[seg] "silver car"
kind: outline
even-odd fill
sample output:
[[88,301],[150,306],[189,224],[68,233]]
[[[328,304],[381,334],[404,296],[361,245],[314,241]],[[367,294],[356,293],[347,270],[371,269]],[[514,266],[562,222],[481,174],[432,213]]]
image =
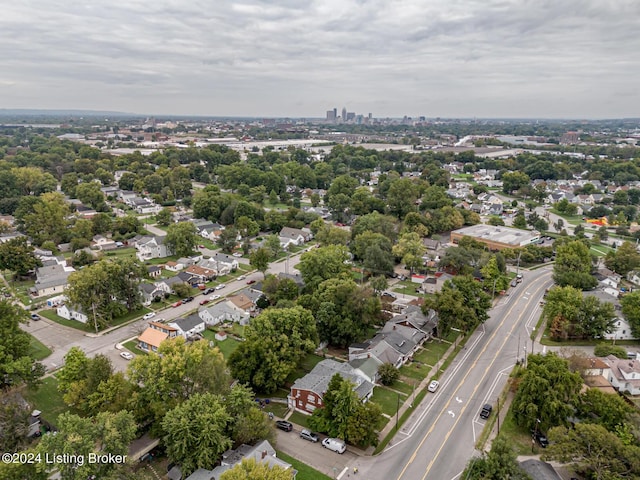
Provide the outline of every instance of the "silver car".
[[300,437],[306,440],[316,443],[319,439],[318,435],[306,429],[303,429],[300,434]]

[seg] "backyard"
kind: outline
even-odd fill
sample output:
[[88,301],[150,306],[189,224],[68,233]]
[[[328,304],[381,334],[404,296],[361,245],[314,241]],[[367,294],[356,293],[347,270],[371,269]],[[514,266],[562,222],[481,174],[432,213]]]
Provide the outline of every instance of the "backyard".
[[41,415],[44,420],[55,425],[59,415],[69,410],[69,407],[63,402],[62,395],[57,388],[58,383],[54,375],[43,379],[40,385],[36,389],[24,388],[23,395],[28,402],[36,409],[40,410],[42,413]]

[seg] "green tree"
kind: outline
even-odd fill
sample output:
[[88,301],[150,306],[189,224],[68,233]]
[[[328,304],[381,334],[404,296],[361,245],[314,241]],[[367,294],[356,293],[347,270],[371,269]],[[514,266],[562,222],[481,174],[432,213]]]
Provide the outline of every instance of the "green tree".
[[31,210],[23,216],[23,220],[25,233],[32,238],[36,245],[41,245],[44,241],[51,240],[57,245],[67,238],[67,228],[69,221],[69,208],[62,194],[55,192],[42,194],[33,205]]
[[197,230],[195,226],[192,222],[179,222],[168,226],[167,230],[167,234],[165,238],[165,242],[167,246],[174,255],[183,256],[189,256],[193,251],[197,243]]
[[24,276],[37,267],[42,265],[41,261],[34,255],[34,248],[29,245],[26,237],[17,237],[0,244],[0,270],[12,270],[18,276]]
[[167,226],[171,224],[172,220],[172,216],[171,211],[167,208],[163,208],[163,209],[159,211],[156,215],[156,223],[161,226]]
[[238,241],[238,234],[237,230],[233,227],[228,227],[222,230],[217,241],[218,246],[220,247],[223,252],[228,254],[232,253],[236,246]]
[[603,426],[610,431],[615,431],[616,427],[624,425],[626,423],[637,425],[637,414],[632,407],[629,406],[621,396],[609,394],[594,388],[590,388],[580,395],[580,401],[577,406],[579,416],[590,423],[597,423]]
[[582,290],[592,288],[597,285],[597,280],[591,275],[592,265],[591,256],[589,252],[589,247],[579,240],[574,240],[559,245],[556,249],[556,257],[553,276],[554,280],[558,285],[563,286],[569,285]]
[[640,337],[640,290],[625,294],[621,299],[621,306],[622,312],[625,318],[629,323],[634,336]]
[[400,374],[399,370],[391,363],[383,363],[378,369],[378,374],[380,378],[381,383],[388,386],[392,384],[399,378]]
[[231,383],[224,358],[217,347],[210,347],[207,342],[186,343],[182,337],[161,343],[157,354],[136,356],[130,363],[128,369],[128,376],[132,384],[136,386],[132,399],[138,421],[152,420],[160,423],[165,413],[197,393],[227,394]]
[[331,245],[312,250],[308,252],[303,253],[300,258],[300,262],[297,267],[301,274],[305,283],[305,288],[309,291],[315,290],[320,283],[330,278],[334,278],[345,272],[350,271],[350,266],[346,263],[349,258],[349,254],[345,246]]
[[269,262],[271,258],[271,251],[265,247],[261,247],[253,252],[250,256],[250,265],[259,270],[266,278],[266,271],[269,267]]
[[573,373],[569,370],[567,360],[560,357],[553,353],[548,353],[544,355],[537,354],[528,356],[527,367],[521,376],[517,391],[512,404],[512,410],[517,424],[527,429],[535,429],[537,422],[539,428],[544,431],[553,426],[566,424],[567,420],[575,411],[582,382],[579,372]]
[[219,480],[290,480],[294,477],[292,469],[286,469],[277,465],[271,465],[267,463],[258,463],[254,458],[244,459],[239,463],[235,464],[232,468],[222,473]]
[[402,220],[409,212],[416,211],[416,203],[420,194],[420,186],[414,181],[407,178],[399,178],[392,182],[387,193],[387,204],[389,213]]
[[517,456],[506,437],[500,435],[492,443],[490,453],[485,453],[480,457],[475,457],[470,460],[460,478],[472,480],[501,480],[505,479],[518,480],[530,480],[530,478],[520,466],[517,460]]
[[317,344],[317,333],[314,319],[310,311],[298,306],[293,308],[269,309],[265,310],[249,324],[245,330],[246,341],[241,343],[229,358],[229,365],[233,376],[242,382],[251,386],[255,391],[271,393],[284,383],[287,377],[296,367],[305,355],[313,350]]
[[55,435],[44,435],[36,449],[43,454],[47,453],[52,459],[54,455],[66,455],[70,458],[83,458],[84,462],[76,462],[72,461],[60,463],[41,464],[50,473],[57,469],[63,480],[85,480],[94,476],[98,478],[105,478],[118,464],[111,462],[88,462],[89,454],[97,454],[128,455],[128,446],[135,437],[137,428],[132,415],[127,410],[116,413],[105,412],[91,418],[85,418],[69,413],[64,413],[59,416],[57,422],[58,430]]
[[527,222],[525,217],[524,214],[520,213],[514,217],[512,226],[519,229],[527,229]]
[[4,391],[0,403],[0,430],[3,434],[0,437],[0,448],[4,452],[15,452],[26,444],[29,431],[30,417],[31,412],[28,406],[24,402],[17,390],[15,391]]
[[589,472],[590,478],[605,480],[620,478],[637,478],[640,474],[640,447],[633,445],[625,445],[614,433],[610,432],[603,426],[589,423],[577,423],[574,427],[568,428],[561,426],[549,430],[548,437],[551,442],[545,453],[544,458],[573,464],[575,470]]
[[488,310],[491,305],[491,298],[483,291],[480,283],[475,281],[471,276],[461,275],[445,282],[441,291],[436,293],[433,299],[425,303],[425,309],[432,308],[439,314],[438,335],[444,338],[454,327],[468,333],[488,318]]
[[225,433],[231,418],[219,396],[208,393],[196,393],[181,404],[167,412],[162,421],[162,428],[166,432],[164,438],[169,459],[181,465],[181,469],[184,475],[188,475],[199,468],[212,469],[222,453],[231,447],[233,443]]
[[80,183],[75,190],[76,196],[82,203],[95,209],[97,209],[105,203],[104,193],[100,190],[101,186],[98,182],[87,182],[85,183]]
[[31,343],[30,336],[20,328],[20,323],[26,323],[27,319],[25,311],[21,308],[6,300],[0,300],[0,391],[25,383],[34,384],[44,373],[44,367],[39,363],[35,362],[31,356]]
[[640,254],[637,250],[635,244],[625,240],[625,242],[613,252],[608,252],[605,258],[605,264],[608,268],[621,275],[626,277],[626,274],[640,266]]
[[265,248],[268,248],[270,252],[270,259],[275,259],[279,255],[282,250],[282,247],[278,236],[274,234],[268,236],[265,240]]
[[[101,354],[99,354],[94,357],[86,360],[83,365],[83,369],[79,378],[69,384],[64,384],[65,390],[63,398],[68,405],[73,406],[81,413],[87,415],[92,415],[98,413],[99,409],[93,410],[89,396],[97,391],[103,382],[108,382],[113,372],[113,368],[109,358]],[[74,364],[73,368],[74,370],[78,367]]]
[[528,175],[522,172],[516,171],[503,174],[501,179],[503,183],[502,189],[505,194],[511,194],[515,191],[517,191],[530,184],[530,179]]
[[398,258],[410,269],[411,273],[420,268],[424,265],[423,257],[426,251],[426,248],[420,236],[416,233],[412,232],[401,235],[397,244],[393,246],[392,251],[394,255]]

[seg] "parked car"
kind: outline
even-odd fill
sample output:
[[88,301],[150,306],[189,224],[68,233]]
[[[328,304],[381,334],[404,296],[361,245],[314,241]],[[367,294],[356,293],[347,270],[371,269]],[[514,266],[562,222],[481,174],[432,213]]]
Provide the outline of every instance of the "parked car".
[[211,300],[206,298],[202,300],[198,303],[201,305],[205,305],[209,303],[210,303]]
[[221,296],[216,294],[208,298],[212,301],[214,301],[221,298]]
[[516,287],[518,283],[517,282],[515,279],[511,281],[510,286],[512,287]]
[[242,253],[238,252],[235,252],[231,255],[234,257],[242,257]]
[[173,307],[175,307],[173,308],[178,307],[182,305],[184,301],[180,300],[176,302],[171,306]]
[[279,420],[275,422],[277,428],[287,432],[289,432],[293,430],[293,426],[290,422],[283,420]]
[[30,316],[31,320],[37,321],[40,320],[40,316],[39,315],[35,313],[31,313]]
[[342,454],[346,449],[346,445],[344,441],[340,439],[334,438],[325,438],[322,442],[322,446],[337,453]]
[[547,437],[543,434],[539,432],[534,433],[534,437],[537,442],[542,448],[546,448],[549,444]]
[[204,284],[199,284],[198,283],[197,288],[200,290],[204,291],[206,289],[206,285]]
[[210,287],[208,288],[206,288],[203,292],[204,295],[207,295],[213,292],[214,292],[215,289]]
[[306,429],[303,429],[300,434],[300,437],[306,440],[316,443],[319,439],[318,435]]
[[190,302],[194,300],[194,297],[190,296],[191,297],[187,297],[181,301],[183,302],[181,303],[186,303]]
[[433,393],[434,391],[435,393],[439,386],[439,382],[434,380],[434,381],[431,382],[428,387],[428,391]]
[[203,249],[205,248],[205,245],[198,245],[198,248]]
[[226,287],[226,285],[224,284],[220,284],[215,287],[215,290],[220,290]]
[[244,280],[246,277],[246,275],[241,275],[236,279],[240,280]]
[[148,320],[154,317],[155,317],[156,313],[154,312],[149,312],[143,316],[143,320]]
[[130,352],[124,351],[120,353],[120,356],[126,360],[132,360],[134,356]]
[[492,406],[489,404],[485,404],[482,408],[479,416],[484,419],[488,419],[491,414],[492,410]]
[[246,282],[247,285],[251,285],[257,282],[255,281],[257,280],[251,279]]

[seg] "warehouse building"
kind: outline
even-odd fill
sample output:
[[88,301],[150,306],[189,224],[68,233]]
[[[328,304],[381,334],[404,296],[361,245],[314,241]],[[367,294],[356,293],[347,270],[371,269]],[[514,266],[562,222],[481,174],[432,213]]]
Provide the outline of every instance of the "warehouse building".
[[462,228],[451,232],[451,242],[457,245],[461,238],[467,236],[485,244],[489,250],[496,251],[508,248],[514,249],[523,247],[527,245],[539,243],[540,237],[540,232],[533,230],[531,231],[502,226],[495,226],[483,224],[479,224]]

